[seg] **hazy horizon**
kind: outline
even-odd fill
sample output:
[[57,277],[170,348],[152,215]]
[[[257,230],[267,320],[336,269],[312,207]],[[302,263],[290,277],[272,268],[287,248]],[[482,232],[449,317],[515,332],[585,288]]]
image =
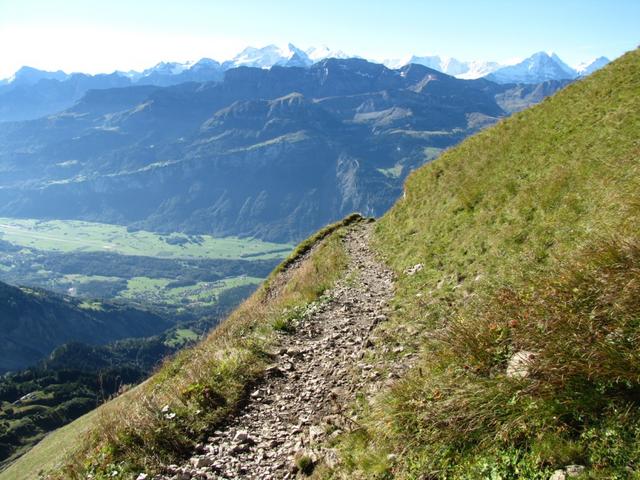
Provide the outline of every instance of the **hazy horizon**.
[[302,49],[325,46],[379,62],[391,58],[407,58],[413,55],[437,55],[465,60],[493,61],[510,63],[539,51],[553,51],[571,66],[601,56],[613,59],[638,45],[636,19],[640,17],[640,3],[626,0],[608,3],[572,0],[561,2],[545,0],[520,4],[516,10],[507,0],[494,0],[481,5],[467,0],[458,1],[455,9],[434,3],[403,0],[394,3],[328,0],[319,5],[313,2],[284,0],[270,6],[255,0],[229,2],[207,2],[200,0],[186,0],[180,3],[145,0],[133,3],[117,0],[105,4],[94,0],[25,0],[18,3],[0,2],[0,42],[13,48],[0,51],[0,78],[9,77],[23,66],[68,72],[109,73],[114,71],[142,70],[163,61],[188,62],[205,57],[223,61],[231,58],[247,46],[261,47],[271,44],[283,46],[290,42]]

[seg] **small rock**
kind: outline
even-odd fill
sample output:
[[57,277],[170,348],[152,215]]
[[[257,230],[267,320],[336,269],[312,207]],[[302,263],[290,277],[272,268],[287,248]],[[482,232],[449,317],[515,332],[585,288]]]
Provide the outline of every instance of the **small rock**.
[[324,453],[324,457],[323,459],[328,468],[333,469],[337,467],[340,463],[340,457],[335,449],[327,449]]
[[425,267],[422,263],[419,263],[412,266],[413,267],[409,267],[403,272],[407,275],[410,276],[414,275],[419,272]]
[[316,441],[321,437],[323,436],[325,432],[323,428],[319,426],[314,425],[309,428],[309,437],[311,441]]
[[248,432],[242,430],[238,430],[240,431],[237,431],[234,437],[234,442],[238,442],[243,443],[247,441],[248,439]]
[[555,471],[554,472],[549,479],[550,480],[566,480],[566,475],[564,470],[560,469]]
[[136,478],[136,480],[147,480],[148,478],[148,474],[144,473],[140,473]]
[[294,368],[293,364],[288,362],[286,362],[282,364],[282,369],[285,371],[292,371]]
[[213,459],[212,459],[208,457],[195,457],[190,459],[190,463],[196,468],[201,468],[211,466],[213,463]]
[[242,453],[248,451],[249,449],[248,445],[240,443],[234,445],[230,448],[229,453],[233,454]]
[[514,378],[525,378],[529,376],[530,372],[530,366],[536,355],[536,353],[522,350],[516,353],[509,359],[506,373],[507,377]]
[[581,475],[585,471],[585,467],[581,465],[569,465],[564,468],[568,477],[576,477]]

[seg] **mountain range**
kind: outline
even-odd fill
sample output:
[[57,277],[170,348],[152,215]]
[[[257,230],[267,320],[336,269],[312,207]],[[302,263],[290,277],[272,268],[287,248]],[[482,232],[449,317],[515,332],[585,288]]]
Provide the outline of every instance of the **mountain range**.
[[472,133],[555,92],[568,82],[555,80],[533,85],[502,85],[486,80],[460,80],[415,63],[396,70],[361,59],[322,59],[310,67],[235,68],[226,71],[221,81],[202,83],[187,82],[172,86],[135,86],[90,91],[71,108],[45,118],[5,124],[0,131],[0,216],[84,220],[121,224],[148,230],[250,236],[275,241],[298,240],[321,226],[355,210],[373,216],[382,214],[400,194],[403,180],[414,169]]
[[[222,81],[226,71],[240,67],[271,68],[275,66],[309,68],[316,63],[329,58],[357,58],[327,47],[301,49],[289,43],[284,49],[273,44],[260,48],[248,47],[229,60],[221,62],[205,57],[196,62],[163,62],[142,71],[117,71],[110,74],[89,75],[82,73],[67,74],[61,70],[49,72],[29,67],[20,68],[11,78],[0,80],[0,121],[8,121],[32,119],[60,111],[71,106],[89,90],[138,85],[170,86],[186,82]],[[503,65],[496,62],[466,61],[437,56],[412,56],[403,60],[388,60],[383,62],[388,68],[397,69],[409,64],[419,64],[461,79],[475,79],[484,77],[498,83],[539,83],[549,80],[572,80],[589,74],[610,62],[604,57],[579,65],[575,69],[565,64],[557,55],[539,52],[515,65]]]
[[461,61],[454,58],[437,56],[415,56],[402,60],[397,59],[384,61],[385,65],[395,68],[411,63],[420,64],[447,74],[463,79],[487,78],[498,83],[537,83],[549,80],[573,80],[590,74],[609,63],[609,59],[602,57],[582,63],[575,68],[568,66],[557,54],[540,51],[514,64],[502,64],[490,61]]

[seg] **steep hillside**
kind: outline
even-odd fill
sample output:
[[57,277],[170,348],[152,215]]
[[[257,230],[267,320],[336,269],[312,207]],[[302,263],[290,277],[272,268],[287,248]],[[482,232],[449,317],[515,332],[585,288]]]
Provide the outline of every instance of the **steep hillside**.
[[65,297],[42,290],[13,287],[0,282],[0,373],[10,370],[18,370],[34,364],[50,354],[55,348],[65,343],[76,341],[91,344],[102,344],[123,338],[151,336],[169,328],[172,324],[165,319],[149,312],[128,307],[97,302],[86,302],[73,298]]
[[[634,51],[539,105],[478,134],[409,177],[403,198],[376,225],[372,245],[395,272],[396,281],[390,310],[385,304],[392,276],[373,257],[366,242],[369,226],[352,218],[303,243],[258,292],[204,342],[165,365],[124,411],[122,407],[95,427],[93,437],[58,478],[138,478],[139,473],[163,471],[164,478],[266,478],[297,474],[331,478],[445,478],[558,479],[582,473],[585,478],[634,478],[640,465],[640,381],[638,344],[640,245],[637,228],[639,217],[640,51]],[[190,458],[177,468],[168,463]]]
[[323,225],[357,210],[369,215],[382,215],[400,194],[403,179],[412,170],[469,135],[507,115],[536,102],[564,86],[567,82],[550,82],[534,87],[500,85],[484,80],[462,81],[416,64],[394,70],[358,59],[329,59],[308,68],[275,67],[269,70],[243,67],[226,71],[223,82],[187,83],[167,88],[137,87],[89,91],[73,108],[37,121],[4,124],[0,132],[0,216],[47,219],[79,219],[126,225],[153,231],[249,236],[276,241],[299,240]]
[[0,470],[30,449],[50,432],[63,426],[92,410],[112,397],[147,378],[165,358],[181,348],[194,343],[198,337],[190,331],[173,329],[156,336],[121,340],[105,345],[90,345],[78,343],[69,343],[55,349],[47,358],[25,370],[7,373],[0,377]]
[[638,235],[640,184],[640,51],[636,50],[542,103],[475,136],[409,177],[404,196],[378,224],[375,245],[398,275],[394,317],[379,334],[381,343],[422,352],[416,367],[387,393],[363,408],[360,428],[340,444],[344,461],[340,472],[347,478],[550,478],[552,473],[574,463],[586,467],[589,478],[636,478],[640,464],[640,374],[638,370],[640,239]]

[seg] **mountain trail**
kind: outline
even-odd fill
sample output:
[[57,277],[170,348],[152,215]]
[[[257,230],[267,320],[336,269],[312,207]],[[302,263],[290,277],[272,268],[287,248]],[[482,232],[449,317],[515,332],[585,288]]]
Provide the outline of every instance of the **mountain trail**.
[[284,479],[296,477],[296,471],[309,469],[321,460],[330,465],[338,460],[336,452],[321,446],[327,438],[352,429],[355,423],[345,409],[359,393],[370,394],[397,377],[402,365],[395,365],[383,375],[364,357],[374,348],[369,335],[377,324],[387,319],[387,305],[393,293],[393,273],[376,260],[369,246],[372,224],[360,225],[350,228],[343,241],[349,257],[347,274],[317,302],[313,303],[291,333],[282,335],[274,365],[268,368],[264,381],[255,386],[242,410],[225,426],[213,434],[205,444],[198,444],[187,464],[180,466],[172,465],[165,468],[165,474],[154,478],[158,480],[216,479]]

